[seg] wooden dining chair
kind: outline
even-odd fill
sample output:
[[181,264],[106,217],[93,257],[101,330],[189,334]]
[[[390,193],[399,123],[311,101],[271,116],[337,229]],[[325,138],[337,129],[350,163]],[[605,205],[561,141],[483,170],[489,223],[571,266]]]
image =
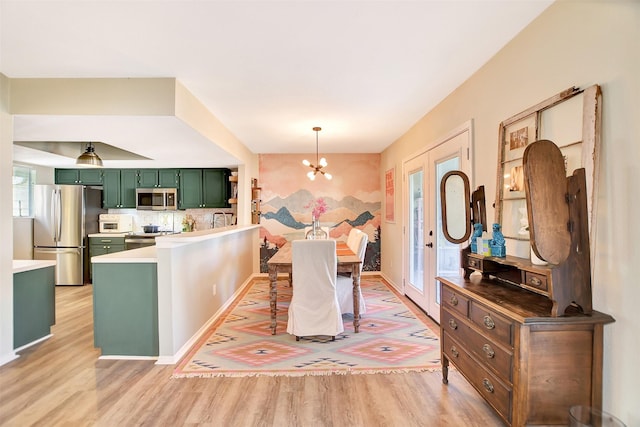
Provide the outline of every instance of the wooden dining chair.
[[341,314],[336,291],[336,279],[337,265],[336,244],[335,240],[325,239],[321,240],[296,240],[292,242],[292,274],[294,283],[292,297],[288,311],[288,317],[287,332],[296,336],[296,341],[302,336],[331,336],[334,341],[336,335],[344,331]]
[[[351,275],[345,276],[341,275],[337,275],[336,280],[336,287],[340,309],[342,314],[353,314],[353,279]],[[346,243],[361,261],[359,266],[361,274],[368,241],[368,235],[362,231],[354,228],[350,234]],[[360,288],[359,299],[360,314],[366,313],[366,303]]]

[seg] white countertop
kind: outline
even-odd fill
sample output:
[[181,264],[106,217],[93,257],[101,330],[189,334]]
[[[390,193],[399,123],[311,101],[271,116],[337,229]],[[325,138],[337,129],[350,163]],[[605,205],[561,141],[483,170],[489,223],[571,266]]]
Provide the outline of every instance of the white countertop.
[[125,237],[129,235],[129,233],[96,233],[94,234],[88,234],[88,237],[94,237],[103,238],[112,237],[116,238],[121,237]]
[[221,237],[227,235],[260,227],[260,225],[254,224],[240,226],[236,225],[218,228],[195,231],[196,232],[183,232],[179,234],[160,236],[156,238],[156,245],[161,247],[174,246],[177,244],[185,244]]
[[34,270],[47,267],[54,266],[56,265],[56,261],[50,260],[13,260],[13,274],[17,273]]
[[140,248],[123,251],[102,255],[91,257],[91,262],[94,263],[157,263],[157,254],[155,246],[147,246]]

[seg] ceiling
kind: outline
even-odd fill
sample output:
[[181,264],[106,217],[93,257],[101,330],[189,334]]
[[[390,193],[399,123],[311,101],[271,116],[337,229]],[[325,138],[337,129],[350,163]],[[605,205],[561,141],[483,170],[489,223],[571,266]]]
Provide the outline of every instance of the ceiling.
[[[314,153],[315,145],[314,126],[321,126],[319,146],[321,153],[376,153],[384,150],[485,63],[554,0],[387,1],[241,1],[62,1],[0,0],[0,72],[11,78],[126,78],[175,77],[254,153]],[[140,160],[140,165],[177,166],[231,166],[236,160],[176,118],[23,115],[14,117],[14,141],[76,142],[81,148],[89,139],[116,147],[153,160]],[[73,158],[15,144],[14,160],[56,166],[73,165]],[[105,159],[105,166],[122,167],[120,162]]]

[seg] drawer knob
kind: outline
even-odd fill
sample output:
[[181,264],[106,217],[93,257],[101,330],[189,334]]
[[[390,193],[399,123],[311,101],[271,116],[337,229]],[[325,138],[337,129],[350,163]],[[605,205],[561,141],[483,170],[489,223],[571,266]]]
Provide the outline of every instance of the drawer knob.
[[494,391],[494,387],[490,381],[486,378],[484,378],[483,381],[483,385],[486,390],[491,393],[495,392]]
[[455,320],[453,319],[449,319],[449,323],[448,321],[450,327],[455,330],[457,329],[457,324]]
[[530,279],[530,283],[535,286],[539,286],[543,283],[542,282],[539,278],[535,277],[531,277]]
[[452,295],[450,299],[450,304],[453,306],[457,306],[458,304],[458,300],[456,296],[457,295]]
[[487,358],[490,359],[494,358],[495,354],[494,350],[492,348],[489,344],[484,344],[482,348],[482,349],[485,353]]
[[458,358],[459,354],[459,353],[456,348],[455,346],[452,346],[450,351],[454,358]]
[[492,318],[488,315],[485,315],[483,319],[484,324],[487,329],[491,330],[495,328],[495,324]]

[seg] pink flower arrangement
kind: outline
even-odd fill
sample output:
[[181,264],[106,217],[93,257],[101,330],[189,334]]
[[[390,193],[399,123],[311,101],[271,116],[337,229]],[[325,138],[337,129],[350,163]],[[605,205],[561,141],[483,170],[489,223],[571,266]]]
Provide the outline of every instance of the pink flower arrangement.
[[328,208],[323,198],[319,198],[317,199],[312,201],[303,208],[311,208],[312,210],[312,218],[317,220],[320,216],[326,212]]

